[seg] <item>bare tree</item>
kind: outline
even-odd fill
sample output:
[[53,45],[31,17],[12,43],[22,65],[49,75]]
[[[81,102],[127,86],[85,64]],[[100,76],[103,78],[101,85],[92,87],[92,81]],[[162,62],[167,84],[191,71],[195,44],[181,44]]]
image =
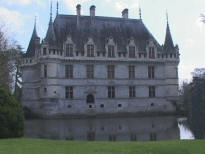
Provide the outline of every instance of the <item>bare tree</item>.
[[[15,43],[9,43],[8,38],[5,33],[4,28],[1,24],[0,27],[0,87],[4,88],[8,90],[11,90],[12,88],[12,82],[14,81],[15,77],[15,73],[19,71],[16,71],[18,66],[19,66],[19,62],[20,56],[18,56],[21,50],[20,46]],[[18,74],[16,77],[17,78],[18,78]],[[15,81],[17,81],[16,79]]]

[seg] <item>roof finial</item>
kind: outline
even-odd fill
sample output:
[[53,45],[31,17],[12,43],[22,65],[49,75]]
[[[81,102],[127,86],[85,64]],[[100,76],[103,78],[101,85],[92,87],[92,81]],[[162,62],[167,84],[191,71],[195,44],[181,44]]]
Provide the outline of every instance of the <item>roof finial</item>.
[[142,19],[142,13],[141,8],[140,1],[138,1],[139,9],[139,17],[141,21]]
[[51,0],[50,12],[50,22],[52,22],[52,2]]
[[167,24],[169,24],[168,11],[166,9],[166,14]]
[[36,16],[35,14],[34,26],[35,30],[36,28]]
[[139,15],[141,21],[142,18],[141,7],[139,5]]
[[60,14],[59,13],[58,11],[59,9],[59,4],[58,0],[57,1],[57,10],[56,15]]

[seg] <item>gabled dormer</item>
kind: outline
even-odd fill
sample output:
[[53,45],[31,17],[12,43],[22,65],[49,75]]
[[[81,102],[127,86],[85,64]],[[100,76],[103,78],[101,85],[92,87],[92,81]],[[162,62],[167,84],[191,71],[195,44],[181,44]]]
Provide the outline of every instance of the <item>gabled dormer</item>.
[[113,38],[114,37],[109,37],[106,41],[105,50],[106,48],[107,56],[108,58],[112,58],[116,56],[116,51],[117,47],[115,42]]
[[133,37],[132,37],[128,40],[128,44],[126,48],[127,48],[128,53],[128,57],[131,58],[135,58],[137,55],[137,47],[135,43],[135,41]]
[[155,59],[157,54],[157,47],[153,39],[149,39],[151,40],[147,41],[147,45],[146,49],[147,53],[149,59]]
[[92,38],[90,36],[87,40],[87,41],[84,46],[84,51],[86,52],[86,56],[89,57],[95,57],[96,53],[96,46]]
[[75,46],[75,45],[71,37],[72,36],[68,36],[63,46],[64,52],[65,57],[73,57],[74,56]]

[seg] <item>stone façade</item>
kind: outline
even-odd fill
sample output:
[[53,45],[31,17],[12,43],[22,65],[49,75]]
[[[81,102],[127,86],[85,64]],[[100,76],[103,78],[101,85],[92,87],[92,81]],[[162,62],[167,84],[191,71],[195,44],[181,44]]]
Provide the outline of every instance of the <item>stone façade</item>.
[[[122,13],[122,18],[105,17],[95,16],[95,6],[90,6],[90,16],[82,16],[80,12],[80,5],[77,5],[77,15],[67,15],[57,14],[53,23],[51,16],[47,33],[45,38],[40,43],[40,39],[37,35],[35,24],[32,36],[27,51],[24,56],[21,63],[23,86],[23,94],[22,98],[23,106],[28,108],[35,114],[42,117],[75,116],[88,116],[122,114],[164,113],[176,113],[176,103],[178,96],[178,74],[179,54],[178,45],[174,46],[171,35],[168,22],[167,27],[165,41],[164,45],[160,45],[144,25],[142,19],[129,19],[127,8]],[[66,65],[72,66],[71,76],[67,76]],[[113,77],[109,78],[109,66],[114,66]],[[89,75],[88,66],[92,65],[91,78]],[[133,47],[134,53],[130,54],[131,47]],[[73,88],[67,93],[66,88]],[[92,45],[92,49],[89,49],[88,45]],[[112,56],[111,50],[115,51]],[[72,45],[70,49],[68,45]],[[91,56],[88,52],[92,52]],[[132,71],[129,70],[132,66]],[[152,66],[152,71],[149,70]]]

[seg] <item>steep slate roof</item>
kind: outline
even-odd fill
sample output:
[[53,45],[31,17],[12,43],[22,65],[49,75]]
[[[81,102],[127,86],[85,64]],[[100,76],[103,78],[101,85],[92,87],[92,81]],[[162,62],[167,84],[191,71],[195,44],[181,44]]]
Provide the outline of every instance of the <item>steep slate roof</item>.
[[153,40],[158,49],[158,51],[162,51],[162,48],[156,40],[148,30],[143,23],[141,19],[128,19],[109,17],[105,17],[95,16],[95,24],[91,24],[91,20],[90,16],[80,16],[80,23],[77,28],[77,15],[62,15],[58,14],[54,22],[54,28],[56,35],[57,44],[59,48],[62,48],[63,42],[67,40],[67,36],[71,36],[72,39],[76,45],[78,51],[84,51],[84,45],[89,37],[92,38],[97,47],[97,51],[104,52],[105,50],[105,45],[109,37],[112,37],[117,45],[117,52],[126,52],[126,47],[128,43],[129,39],[133,37],[136,44],[139,49],[139,51],[144,52],[146,47],[147,41],[151,39]]
[[53,24],[52,19],[50,19],[49,26],[47,31],[46,36],[44,40],[48,42],[47,43],[51,46],[55,46],[56,44],[56,36],[54,31],[54,27]]
[[28,46],[26,54],[24,54],[24,57],[33,57],[35,55],[35,51],[38,47],[36,44],[36,40],[39,39],[40,39],[37,34],[36,28],[36,24],[35,22],[33,32],[31,38],[30,43],[29,41],[29,46]]
[[171,34],[169,26],[169,24],[167,21],[167,27],[166,31],[165,42],[163,48],[165,52],[173,52],[177,49],[174,47],[174,45]]

